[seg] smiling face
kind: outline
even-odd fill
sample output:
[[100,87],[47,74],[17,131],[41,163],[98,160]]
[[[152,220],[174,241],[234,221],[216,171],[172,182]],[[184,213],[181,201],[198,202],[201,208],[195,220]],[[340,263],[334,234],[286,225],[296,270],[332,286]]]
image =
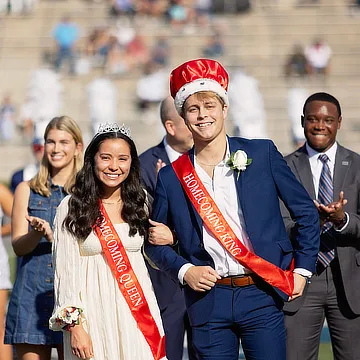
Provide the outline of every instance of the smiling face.
[[130,171],[132,159],[131,157],[129,144],[125,140],[118,138],[106,139],[100,145],[98,151],[95,155],[95,160],[94,169],[97,177],[103,185],[105,189],[107,188],[113,190],[120,187],[121,183],[128,177]]
[[342,119],[339,115],[336,105],[332,103],[323,101],[314,101],[307,104],[304,115],[302,118],[302,124],[304,128],[304,133],[310,147],[319,152],[325,152],[335,143],[336,139],[337,130],[340,129]]
[[75,141],[71,134],[63,130],[55,129],[51,129],[48,133],[46,138],[44,150],[44,156],[46,156],[47,160],[53,169],[60,170],[69,167],[73,168],[74,164],[75,158],[79,153],[80,149],[78,143],[77,145]]
[[209,142],[217,137],[221,134],[225,134],[225,120],[227,116],[227,106],[222,104],[216,95],[211,93],[207,96],[204,94],[195,94],[190,96],[186,101],[183,108],[183,112],[186,124],[193,136],[194,140]]

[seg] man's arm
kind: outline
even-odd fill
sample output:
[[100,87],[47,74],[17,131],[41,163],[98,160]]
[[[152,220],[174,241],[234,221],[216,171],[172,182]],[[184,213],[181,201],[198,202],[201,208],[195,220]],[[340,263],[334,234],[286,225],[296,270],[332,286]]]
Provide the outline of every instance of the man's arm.
[[[178,281],[178,274],[181,267],[188,263],[183,257],[179,256],[171,246],[153,245],[146,241],[144,248],[146,256],[162,271],[166,272],[170,276],[176,281]],[[166,192],[165,187],[161,179],[161,172],[159,176],[155,192],[155,196],[153,204],[151,219],[157,222],[165,223],[171,230],[172,226],[171,215],[169,211],[168,200],[169,202]]]
[[290,217],[295,224],[295,230],[293,225],[288,219],[287,224],[288,233],[294,231],[292,242],[295,251],[294,254],[295,268],[300,268],[305,269],[311,272],[315,272],[315,265],[320,244],[320,228],[318,212],[312,200],[305,189],[295,176],[287,165],[281,154],[277,150],[273,143],[269,141],[270,151],[270,159],[272,172],[277,188],[280,199],[282,200],[289,213]]

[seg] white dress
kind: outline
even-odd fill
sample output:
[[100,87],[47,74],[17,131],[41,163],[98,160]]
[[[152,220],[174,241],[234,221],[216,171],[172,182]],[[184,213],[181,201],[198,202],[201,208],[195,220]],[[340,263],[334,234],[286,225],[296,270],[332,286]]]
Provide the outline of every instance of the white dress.
[[[69,195],[62,202],[58,208],[54,226],[53,260],[55,271],[55,304],[53,314],[49,323],[51,329],[56,331],[61,330],[55,320],[57,315],[63,308],[72,306],[83,309],[84,325],[92,340],[94,352],[93,360],[154,360],[150,348],[135,321],[102,252],[102,248],[99,239],[92,232],[84,242],[79,242],[61,226],[68,210]],[[161,336],[165,336],[158,306],[141,250],[143,243],[143,237],[136,235],[132,237],[128,237],[129,227],[127,223],[113,224],[125,248],[134,271],[140,283]],[[64,344],[65,360],[79,360],[71,352],[69,332],[64,331]]]

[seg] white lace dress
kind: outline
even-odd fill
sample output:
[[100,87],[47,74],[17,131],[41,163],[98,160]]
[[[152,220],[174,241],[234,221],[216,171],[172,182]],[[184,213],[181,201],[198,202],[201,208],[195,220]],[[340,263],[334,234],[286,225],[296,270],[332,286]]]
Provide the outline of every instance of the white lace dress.
[[[75,307],[83,309],[84,325],[92,340],[94,351],[94,360],[154,360],[150,348],[135,321],[102,252],[102,248],[97,236],[92,232],[84,242],[79,242],[66,231],[62,229],[62,223],[67,213],[69,197],[66,197],[58,207],[54,228],[53,259],[55,270],[55,304],[53,314],[50,320],[50,328],[54,330],[61,330],[56,322],[57,314],[67,307]],[[127,223],[113,224],[122,241],[134,271],[141,285],[154,319],[162,337],[164,333],[158,306],[141,250],[143,242],[143,237],[136,235],[132,237],[128,236],[129,227]],[[65,360],[79,360],[71,352],[69,332],[64,331],[64,342]]]

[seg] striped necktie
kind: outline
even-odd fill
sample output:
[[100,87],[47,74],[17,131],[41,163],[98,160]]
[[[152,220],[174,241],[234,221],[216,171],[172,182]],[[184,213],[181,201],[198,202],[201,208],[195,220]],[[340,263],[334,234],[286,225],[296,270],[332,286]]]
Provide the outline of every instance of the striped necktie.
[[[326,222],[323,226],[321,230],[321,239],[320,250],[318,254],[317,263],[317,274],[321,273],[330,263],[334,259],[335,255],[335,242],[331,230],[334,225],[330,222]],[[333,183],[331,174],[330,169],[328,163],[329,157],[325,154],[321,154],[318,158],[323,164],[322,171],[320,177],[318,193],[318,202],[322,204],[327,205],[333,202]]]

